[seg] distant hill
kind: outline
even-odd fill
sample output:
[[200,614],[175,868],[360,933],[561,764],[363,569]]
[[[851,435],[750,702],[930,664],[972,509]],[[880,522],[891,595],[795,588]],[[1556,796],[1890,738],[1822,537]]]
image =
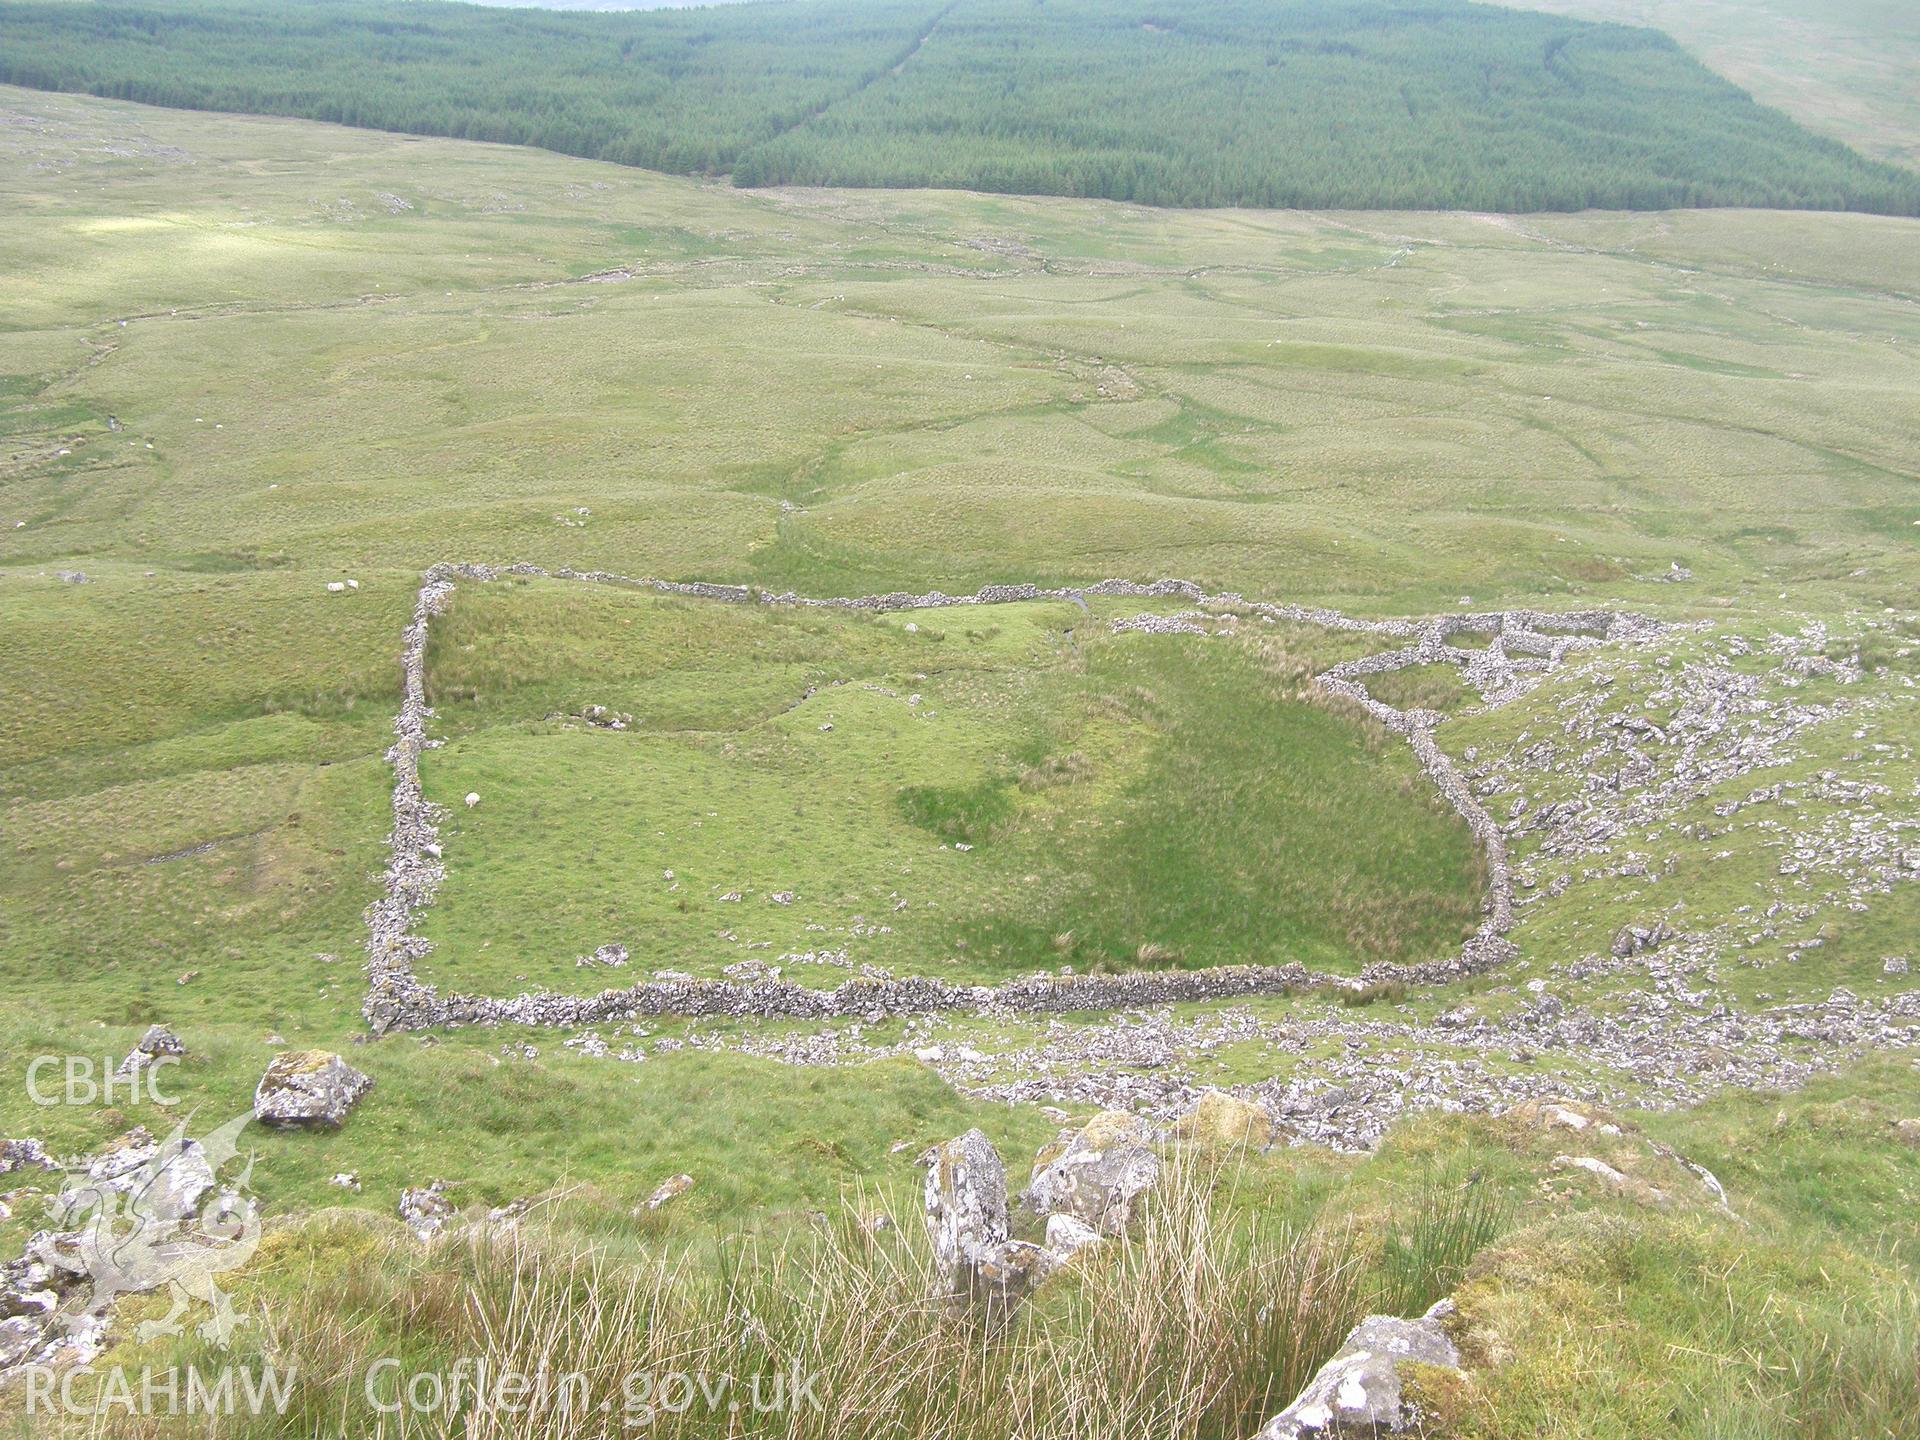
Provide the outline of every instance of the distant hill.
[[1920,177],[1866,158],[1756,102],[1658,32],[1444,0],[1203,0],[818,0],[620,13],[587,13],[368,0],[142,0],[101,4],[0,0],[0,81],[183,107],[305,116],[367,127],[517,143],[677,172],[729,174],[741,185],[933,186],[1115,198],[1162,205],[1499,210],[1752,206],[1920,213]]

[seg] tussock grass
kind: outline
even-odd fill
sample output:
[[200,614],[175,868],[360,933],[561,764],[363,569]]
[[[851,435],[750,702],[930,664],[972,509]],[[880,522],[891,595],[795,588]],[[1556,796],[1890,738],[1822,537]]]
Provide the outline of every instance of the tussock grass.
[[[258,1352],[299,1371],[295,1403],[284,1417],[224,1424],[218,1436],[288,1436],[326,1425],[358,1436],[595,1437],[620,1431],[638,1376],[685,1372],[721,1377],[814,1375],[819,1403],[768,1415],[693,1408],[653,1415],[647,1433],[671,1436],[758,1434],[868,1440],[872,1437],[1153,1435],[1185,1440],[1243,1437],[1290,1397],[1379,1298],[1378,1280],[1341,1224],[1282,1222],[1237,1203],[1233,1167],[1183,1154],[1168,1170],[1129,1237],[1085,1254],[1011,1317],[997,1322],[938,1298],[932,1254],[917,1215],[901,1211],[879,1235],[858,1206],[780,1241],[658,1251],[627,1262],[532,1226],[514,1233],[450,1236],[426,1251],[408,1237],[322,1219],[276,1237],[269,1281],[277,1301]],[[391,1417],[367,1404],[363,1378],[380,1355],[403,1355],[407,1370],[447,1370],[462,1355],[500,1373],[581,1377],[534,1412]],[[342,1250],[351,1254],[342,1285],[298,1285],[305,1266],[339,1267]]]
[[1448,1293],[1461,1280],[1475,1256],[1510,1225],[1514,1207],[1510,1198],[1494,1185],[1481,1183],[1477,1170],[1472,1177],[1460,1184],[1429,1183],[1422,1188],[1401,1224],[1386,1237],[1381,1263],[1386,1276],[1383,1309],[1392,1314],[1419,1314]]
[[1449,663],[1434,663],[1368,676],[1365,680],[1366,689],[1373,698],[1402,710],[1425,709],[1445,713],[1479,702],[1479,696],[1466,681],[1461,670]]

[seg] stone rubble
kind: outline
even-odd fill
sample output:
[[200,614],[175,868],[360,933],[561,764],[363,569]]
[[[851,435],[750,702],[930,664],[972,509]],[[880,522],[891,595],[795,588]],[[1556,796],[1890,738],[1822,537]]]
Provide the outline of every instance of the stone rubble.
[[448,1186],[443,1180],[435,1178],[425,1187],[408,1187],[401,1192],[397,1207],[398,1215],[417,1239],[423,1243],[429,1242],[441,1233],[456,1214],[456,1209],[448,1195]]
[[0,1177],[24,1170],[50,1170],[55,1168],[55,1162],[46,1150],[43,1142],[32,1138],[0,1139]]
[[123,1060],[117,1071],[121,1076],[134,1074],[162,1057],[176,1059],[183,1057],[186,1053],[184,1045],[174,1033],[164,1025],[153,1024]]
[[[1028,1039],[988,1052],[936,1040],[956,1019],[921,1014],[896,1043],[869,1044],[858,1021],[804,1034],[768,1035],[749,1029],[674,1038],[673,1047],[733,1051],[796,1065],[842,1065],[912,1057],[933,1067],[963,1095],[1007,1103],[1061,1105],[1133,1112],[1156,1122],[1200,1125],[1220,1088],[1209,1077],[1217,1051],[1258,1044],[1280,1074],[1224,1092],[1260,1110],[1235,1122],[1256,1134],[1270,1123],[1276,1140],[1369,1150],[1402,1118],[1421,1109],[1494,1113],[1530,1101],[1666,1108],[1696,1104],[1726,1089],[1793,1089],[1874,1049],[1920,1049],[1920,991],[1869,1001],[1840,989],[1825,1000],[1743,1010],[1688,988],[1691,967],[1711,963],[1726,938],[1712,931],[1670,946],[1652,958],[1642,978],[1653,987],[1606,1011],[1563,1003],[1550,993],[1531,994],[1527,1006],[1495,1022],[1463,1006],[1424,1023],[1330,1006],[1321,1014],[1266,1021],[1235,1005],[1181,1018],[1165,1007],[1135,1007],[1091,1024],[1051,1019],[1032,1030],[1033,1012],[989,1005],[962,1021],[1006,1024]],[[589,1030],[567,1042],[585,1052],[644,1062],[647,1050]],[[1581,1063],[1579,1080],[1537,1059],[1564,1055]]]
[[[235,1138],[248,1119],[244,1114],[201,1140],[187,1136],[184,1121],[166,1139],[158,1139],[144,1126],[136,1126],[93,1154],[54,1160],[37,1141],[0,1141],[0,1167],[57,1172],[64,1178],[55,1188],[14,1191],[11,1199],[37,1195],[53,1228],[34,1231],[19,1257],[0,1264],[0,1379],[16,1365],[77,1366],[88,1364],[105,1349],[116,1296],[155,1290],[178,1272],[163,1267],[155,1274],[139,1258],[162,1252],[188,1264],[196,1254],[213,1257],[259,1226],[250,1202],[218,1179],[218,1169],[236,1157]],[[212,1269],[227,1268],[214,1258]]]

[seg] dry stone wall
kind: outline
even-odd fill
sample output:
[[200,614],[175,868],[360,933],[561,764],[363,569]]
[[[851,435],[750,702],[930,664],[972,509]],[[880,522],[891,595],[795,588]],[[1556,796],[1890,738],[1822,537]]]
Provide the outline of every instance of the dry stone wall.
[[[995,986],[961,985],[929,979],[851,980],[829,991],[785,981],[650,981],[585,997],[538,993],[497,997],[444,994],[417,979],[413,966],[432,946],[415,932],[416,919],[431,905],[445,874],[436,808],[421,791],[417,762],[428,747],[425,658],[431,620],[444,611],[460,582],[487,583],[503,576],[548,577],[721,602],[877,612],[1099,597],[1183,600],[1218,615],[1237,614],[1406,640],[1405,646],[1335,666],[1315,680],[1324,691],[1348,698],[1389,729],[1406,737],[1423,768],[1487,853],[1489,882],[1482,923],[1456,956],[1420,964],[1379,964],[1363,971],[1357,983],[1430,983],[1486,969],[1512,954],[1513,885],[1504,836],[1432,735],[1443,717],[1433,711],[1395,709],[1368,695],[1363,677],[1418,665],[1450,662],[1492,704],[1512,697],[1574,650],[1656,628],[1642,617],[1602,609],[1554,614],[1529,610],[1478,612],[1422,620],[1366,620],[1325,608],[1254,601],[1236,593],[1209,594],[1192,581],[1108,579],[1090,586],[1046,589],[1033,584],[990,585],[964,597],[932,592],[820,598],[709,583],[639,579],[602,571],[444,563],[426,571],[402,641],[403,697],[387,759],[394,769],[393,824],[381,895],[368,909],[366,1020],[376,1032],[501,1023],[568,1027],[652,1015],[832,1018],[992,1010],[1026,1013],[1107,1010],[1356,984],[1353,979],[1316,974],[1297,964],[1112,975],[1033,976]],[[1195,618],[1137,617],[1114,628],[1206,633]],[[1463,632],[1490,636],[1486,648],[1459,647],[1447,642]]]

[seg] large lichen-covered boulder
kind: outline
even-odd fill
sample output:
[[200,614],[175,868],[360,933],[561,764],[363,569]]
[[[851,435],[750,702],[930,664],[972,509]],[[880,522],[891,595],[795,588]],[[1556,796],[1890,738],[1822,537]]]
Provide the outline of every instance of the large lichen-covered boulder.
[[254,1117],[266,1125],[284,1128],[339,1128],[350,1110],[373,1085],[372,1078],[348,1065],[338,1054],[319,1050],[285,1052],[274,1058],[257,1086],[254,1104]]
[[1272,1145],[1281,1135],[1281,1126],[1271,1111],[1260,1100],[1243,1098],[1224,1091],[1211,1089],[1202,1093],[1173,1126],[1173,1137],[1208,1147],[1223,1149],[1242,1146],[1264,1149]]
[[1005,1169],[997,1150],[982,1132],[976,1129],[924,1151],[917,1162],[928,1170],[925,1187],[925,1217],[939,1267],[938,1289],[947,1296],[981,1305],[991,1317],[1004,1318],[1056,1267],[1056,1257],[1047,1248],[1010,1237]]
[[1006,1175],[1003,1162],[992,1142],[977,1128],[923,1151],[917,1162],[927,1170],[924,1192],[925,1217],[938,1265],[954,1291],[965,1289],[970,1265],[1009,1239]]
[[1148,1125],[1127,1112],[1105,1111],[1091,1119],[1057,1155],[1042,1151],[1021,1202],[1039,1216],[1070,1215],[1104,1235],[1120,1234],[1132,1219],[1137,1200],[1157,1180],[1159,1164]]
[[1412,1363],[1456,1370],[1460,1367],[1459,1353],[1439,1322],[1451,1309],[1451,1301],[1442,1301],[1420,1318],[1411,1320],[1384,1316],[1369,1317],[1351,1331],[1339,1351],[1313,1377],[1295,1400],[1260,1429],[1254,1440],[1297,1440],[1311,1436],[1372,1436],[1401,1433],[1415,1424],[1419,1418],[1405,1397],[1400,1366]]

